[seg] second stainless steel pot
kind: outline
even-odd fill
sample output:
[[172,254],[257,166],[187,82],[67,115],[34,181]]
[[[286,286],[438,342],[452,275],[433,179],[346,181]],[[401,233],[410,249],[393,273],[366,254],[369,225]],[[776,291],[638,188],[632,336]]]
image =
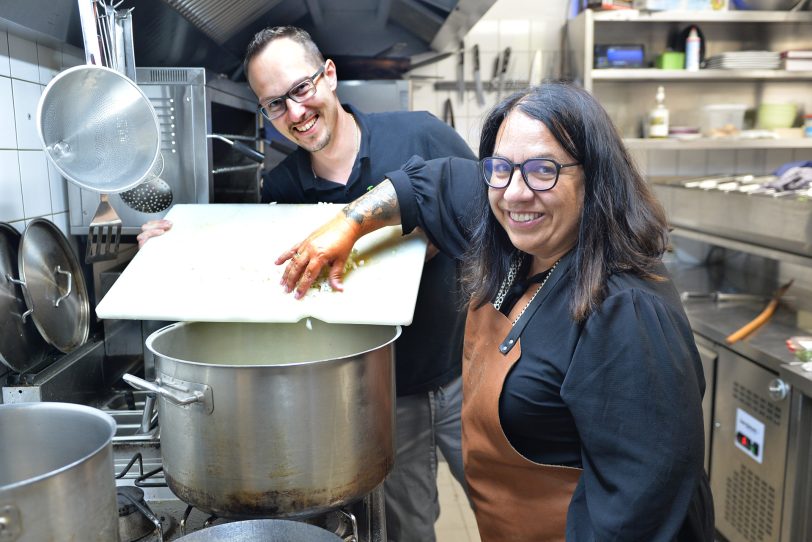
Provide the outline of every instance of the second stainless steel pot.
[[212,323],[175,323],[152,334],[145,344],[156,356],[157,379],[154,385],[126,374],[125,379],[134,386],[157,392],[164,473],[170,488],[179,498],[207,512],[226,518],[297,517],[325,511],[354,501],[380,485],[393,465],[394,379],[392,342],[401,334],[398,326],[340,325],[314,321],[294,324]]
[[62,403],[43,402],[0,405],[0,540],[10,542],[74,541],[91,542],[113,542],[119,540],[112,443],[117,424],[108,414],[86,406]]

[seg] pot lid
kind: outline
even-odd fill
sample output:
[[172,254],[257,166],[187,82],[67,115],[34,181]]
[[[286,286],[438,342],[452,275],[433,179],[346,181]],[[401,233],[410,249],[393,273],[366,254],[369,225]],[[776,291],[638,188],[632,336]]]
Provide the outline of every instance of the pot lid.
[[16,229],[6,223],[0,223],[0,316],[4,323],[0,328],[0,362],[15,372],[22,373],[35,366],[43,359],[47,349],[46,345],[36,328],[30,315],[25,315],[27,308],[21,288],[12,281],[19,279],[18,266],[18,250],[21,236]]
[[18,259],[21,278],[25,284],[24,290],[26,303],[32,311],[34,323],[46,341],[64,353],[73,351],[85,342],[89,333],[89,302],[83,274],[78,261],[66,237],[53,223],[45,219],[35,219],[27,227],[22,237]]

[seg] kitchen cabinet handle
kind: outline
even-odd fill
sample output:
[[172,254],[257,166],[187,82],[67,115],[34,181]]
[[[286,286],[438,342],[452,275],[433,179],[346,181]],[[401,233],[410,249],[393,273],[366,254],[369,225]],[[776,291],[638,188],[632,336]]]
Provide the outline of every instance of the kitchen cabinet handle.
[[785,399],[789,393],[790,389],[789,385],[781,379],[776,378],[778,379],[774,379],[769,383],[768,390],[770,396],[773,400],[778,401]]

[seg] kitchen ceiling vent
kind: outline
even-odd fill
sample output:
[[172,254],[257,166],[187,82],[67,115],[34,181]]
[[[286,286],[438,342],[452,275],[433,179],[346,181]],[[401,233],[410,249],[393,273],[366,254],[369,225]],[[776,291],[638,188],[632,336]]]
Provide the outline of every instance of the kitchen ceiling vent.
[[278,4],[282,0],[242,0],[238,2],[224,2],[220,0],[162,0],[174,9],[219,45],[223,45],[242,29],[259,19]]

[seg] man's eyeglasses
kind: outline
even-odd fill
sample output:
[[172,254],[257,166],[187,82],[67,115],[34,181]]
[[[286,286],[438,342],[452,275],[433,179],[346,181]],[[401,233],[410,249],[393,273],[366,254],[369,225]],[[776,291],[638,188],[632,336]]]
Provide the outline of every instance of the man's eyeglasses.
[[298,103],[302,103],[312,97],[317,92],[316,83],[317,79],[324,73],[325,68],[323,65],[316,73],[293,86],[283,95],[260,104],[259,109],[262,115],[267,119],[272,121],[284,114],[287,109],[287,99],[290,99]]
[[552,189],[556,185],[561,169],[580,165],[577,163],[561,164],[554,160],[543,158],[533,158],[526,160],[520,164],[515,164],[506,158],[498,157],[487,157],[480,160],[480,169],[487,185],[493,188],[504,189],[510,184],[514,169],[519,168],[524,181],[531,190],[538,191],[546,191]]

